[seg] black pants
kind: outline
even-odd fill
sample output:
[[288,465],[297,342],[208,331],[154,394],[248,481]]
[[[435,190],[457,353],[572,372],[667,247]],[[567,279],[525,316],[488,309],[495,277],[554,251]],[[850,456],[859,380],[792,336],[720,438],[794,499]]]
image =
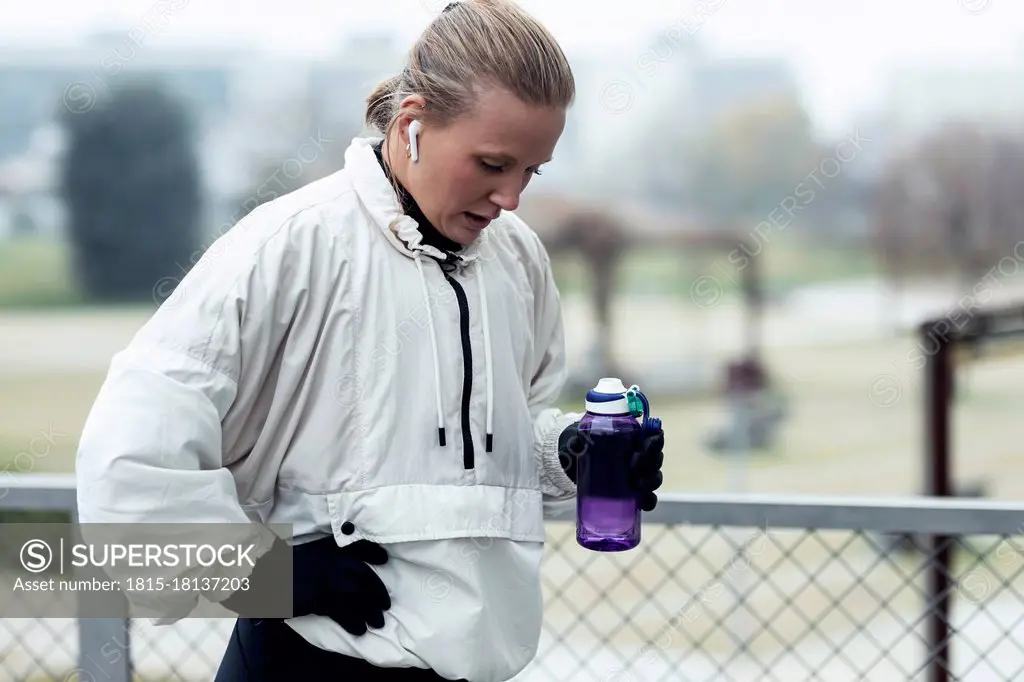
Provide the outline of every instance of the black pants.
[[278,682],[290,680],[328,680],[335,682],[451,682],[429,670],[417,668],[379,668],[363,660],[324,650],[308,642],[281,620],[257,620],[240,618],[236,623],[214,682]]

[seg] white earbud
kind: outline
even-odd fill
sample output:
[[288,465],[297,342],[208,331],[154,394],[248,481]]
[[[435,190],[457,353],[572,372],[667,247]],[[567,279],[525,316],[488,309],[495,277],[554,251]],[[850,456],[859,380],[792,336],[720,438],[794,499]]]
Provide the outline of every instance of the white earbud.
[[417,139],[422,124],[419,120],[415,120],[410,123],[409,130],[411,158],[413,162],[417,162],[419,157]]

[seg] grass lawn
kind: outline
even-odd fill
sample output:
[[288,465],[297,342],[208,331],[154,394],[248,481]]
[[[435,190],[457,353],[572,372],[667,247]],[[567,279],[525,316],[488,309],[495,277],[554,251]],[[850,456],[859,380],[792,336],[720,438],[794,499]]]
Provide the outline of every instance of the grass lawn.
[[[0,309],[76,306],[82,303],[71,272],[71,253],[68,244],[34,238],[17,238],[0,242]],[[811,242],[801,237],[783,233],[773,236],[758,259],[764,269],[765,285],[768,290],[780,290],[804,283],[825,281],[874,274],[876,266],[868,254]],[[657,250],[635,250],[624,260],[619,276],[619,289],[624,294],[668,293],[684,298],[689,297],[694,280],[705,275],[717,277],[728,295],[737,293],[738,273],[727,252],[680,255]],[[582,290],[587,284],[584,264],[578,256],[557,259],[555,266],[560,288],[568,295]]]
[[29,308],[73,305],[79,302],[71,274],[70,251],[67,245],[60,242],[27,238],[0,240],[0,308]]
[[54,373],[50,374],[5,376],[0,383],[0,471],[5,467],[11,473],[68,472],[73,471],[76,447],[87,414],[103,380],[103,375],[95,373],[81,374]]

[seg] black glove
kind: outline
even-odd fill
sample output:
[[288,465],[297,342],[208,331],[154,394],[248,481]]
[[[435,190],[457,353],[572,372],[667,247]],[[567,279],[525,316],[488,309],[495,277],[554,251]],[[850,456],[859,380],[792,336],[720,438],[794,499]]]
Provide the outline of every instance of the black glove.
[[[292,617],[311,615],[326,616],[337,622],[349,633],[356,636],[365,634],[367,627],[381,628],[384,624],[384,614],[391,606],[390,596],[384,583],[368,564],[383,565],[389,560],[386,551],[378,544],[365,540],[359,540],[345,547],[339,547],[332,535],[313,542],[292,546],[280,539],[276,540],[271,550],[257,561],[250,576],[250,594],[265,594],[268,590],[279,589],[273,582],[280,579],[282,563],[290,552],[292,569]],[[227,608],[240,614],[245,607],[243,600],[246,595],[241,590],[220,603]]]
[[563,469],[571,480],[576,484],[578,475],[577,462],[578,458],[583,452],[586,444],[583,438],[579,436],[578,431],[579,422],[574,422],[565,428],[560,434],[558,444],[559,460]]
[[[639,444],[639,448],[631,456],[630,486],[638,493],[641,510],[649,512],[655,508],[658,500],[655,491],[661,487],[664,478],[661,470],[663,463],[664,433],[660,425],[655,431],[644,432]],[[575,422],[564,429],[559,437],[559,460],[568,477],[576,484],[578,475],[577,460],[586,450],[586,441],[578,432],[579,422]]]
[[656,430],[649,432],[644,432],[638,449],[633,454],[631,465],[631,485],[640,495],[640,506],[643,511],[650,512],[656,507],[658,500],[655,491],[660,488],[663,482],[663,476],[661,469],[663,464],[664,434],[663,429],[659,426]]

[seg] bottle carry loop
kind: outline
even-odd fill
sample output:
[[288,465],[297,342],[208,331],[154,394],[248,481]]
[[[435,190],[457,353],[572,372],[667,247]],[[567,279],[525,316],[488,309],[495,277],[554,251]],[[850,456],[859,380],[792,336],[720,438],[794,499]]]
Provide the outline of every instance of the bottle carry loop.
[[625,392],[632,416],[642,418],[641,423],[644,434],[649,435],[656,432],[661,429],[661,418],[650,418],[650,408],[648,399],[640,389],[638,385],[634,384]]

